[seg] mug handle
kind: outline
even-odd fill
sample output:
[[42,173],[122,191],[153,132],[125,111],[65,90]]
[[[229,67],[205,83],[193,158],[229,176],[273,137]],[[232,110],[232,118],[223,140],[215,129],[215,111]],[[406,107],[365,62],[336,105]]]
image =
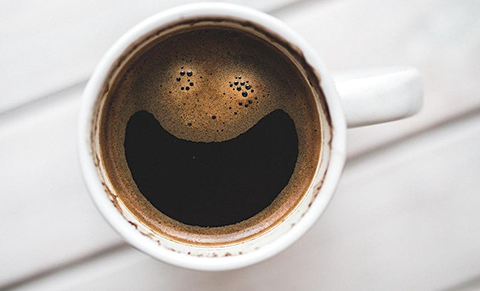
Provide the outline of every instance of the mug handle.
[[419,73],[417,69],[412,67],[392,67],[390,68],[380,68],[352,71],[335,74],[333,78],[342,101],[347,121],[348,128],[357,127],[392,121],[408,117],[416,113],[421,109],[423,101],[422,95],[422,86]]

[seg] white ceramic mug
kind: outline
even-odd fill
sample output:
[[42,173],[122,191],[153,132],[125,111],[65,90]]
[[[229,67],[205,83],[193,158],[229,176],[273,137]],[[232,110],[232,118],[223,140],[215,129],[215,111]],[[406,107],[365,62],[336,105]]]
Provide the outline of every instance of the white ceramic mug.
[[[332,76],[316,52],[296,33],[279,20],[262,12],[237,5],[214,3],[203,3],[178,7],[158,14],[145,20],[127,32],[110,48],[97,66],[84,92],[80,124],[80,157],[84,175],[94,202],[108,222],[134,247],[160,260],[182,267],[203,270],[224,270],[244,267],[264,260],[282,251],[304,234],[322,214],[331,199],[340,178],[346,158],[346,128],[367,125],[395,120],[410,116],[420,109],[422,101],[422,92],[418,72],[412,68],[395,68],[380,70],[359,71],[341,76],[334,81]],[[309,189],[295,209],[281,222],[268,231],[243,242],[229,245],[213,246],[190,245],[172,240],[154,232],[140,222],[117,200],[102,172],[102,165],[94,146],[98,141],[96,134],[96,120],[105,90],[111,80],[112,71],[119,67],[127,51],[164,27],[183,21],[205,19],[233,19],[260,28],[264,32],[275,36],[295,50],[316,75],[316,86],[322,91],[324,96],[315,100],[321,117],[324,144],[314,179]]]

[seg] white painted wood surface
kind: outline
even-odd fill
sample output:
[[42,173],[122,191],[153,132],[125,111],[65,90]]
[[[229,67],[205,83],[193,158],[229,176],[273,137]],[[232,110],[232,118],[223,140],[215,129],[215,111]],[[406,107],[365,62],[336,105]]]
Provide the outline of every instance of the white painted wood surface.
[[120,241],[119,237],[103,220],[88,196],[81,174],[77,154],[77,117],[82,86],[65,93],[69,96],[56,96],[54,101],[21,110],[0,118],[0,151],[1,155],[0,172],[1,181],[0,210],[0,236],[0,286],[5,285],[73,261],[103,250]]
[[181,290],[441,290],[480,275],[480,234],[478,230],[480,195],[480,150],[480,115],[476,114],[463,120],[438,128],[396,145],[349,162],[335,198],[324,216],[305,237],[283,253],[267,261],[252,267],[235,271],[213,273],[185,270],[161,263],[130,248],[121,249],[105,256],[71,267],[15,290]]
[[[386,65],[414,65],[420,68],[425,86],[425,108],[419,116],[408,120],[349,131],[349,155],[356,158],[349,163],[335,199],[327,213],[307,236],[280,256],[252,268],[226,273],[199,273],[166,266],[122,245],[122,240],[101,218],[88,197],[80,172],[76,154],[76,121],[82,88],[97,61],[112,42],[127,29],[145,17],[165,8],[179,3],[146,0],[141,3],[98,1],[2,2],[0,6],[0,231],[0,288],[14,285],[23,290],[107,290],[194,289],[297,289],[301,285],[306,290],[393,290],[467,290],[480,287],[480,234],[478,229],[480,198],[480,118],[480,87],[477,80],[480,73],[480,1],[472,0],[381,0],[302,1],[280,9],[292,0],[242,2],[254,7],[271,11],[305,37],[322,55],[328,65],[334,70]],[[431,130],[437,124],[444,124],[439,128]],[[412,139],[398,144],[408,136]]]

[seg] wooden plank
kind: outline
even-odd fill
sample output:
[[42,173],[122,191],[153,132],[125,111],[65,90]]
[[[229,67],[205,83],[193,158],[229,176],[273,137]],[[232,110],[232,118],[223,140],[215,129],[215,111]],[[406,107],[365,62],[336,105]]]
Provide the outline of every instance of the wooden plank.
[[280,255],[252,267],[234,271],[216,273],[200,272],[181,269],[158,262],[143,254],[129,248],[63,270],[34,282],[20,286],[16,290],[165,290],[402,290],[438,290],[460,285],[465,291],[478,286],[478,280],[473,282],[474,286],[460,283],[480,275],[480,234],[478,230],[480,195],[480,150],[480,112],[463,120],[438,128],[396,145],[351,161],[347,165],[346,169],[335,198],[323,218],[299,241]]
[[391,65],[411,65],[419,68],[424,83],[425,99],[424,108],[419,115],[404,121],[349,130],[348,134],[349,148],[349,156],[354,156],[382,145],[395,141],[444,121],[458,116],[472,109],[480,107],[480,87],[477,82],[480,71],[480,2],[468,0],[395,0],[389,1],[367,0],[347,0],[343,1],[311,2],[277,14],[285,22],[306,38],[321,55],[332,71]]
[[[193,2],[201,2],[194,0],[165,1],[145,0],[140,3],[135,3],[125,0],[111,2],[106,0],[91,2],[76,0],[66,2],[61,0],[45,1],[28,1],[28,5],[20,5],[17,0],[0,3],[0,91],[3,95],[0,99],[0,113],[7,110],[57,91],[61,90],[66,87],[86,81],[92,72],[96,64],[108,48],[119,37],[130,28],[147,17],[171,7]],[[281,7],[296,0],[255,1],[251,0],[244,1],[232,0],[223,2],[240,3],[255,8],[267,11]]]
[[120,242],[120,238],[100,216],[87,195],[87,191],[82,179],[77,154],[77,121],[79,98],[82,88],[78,87],[54,97],[55,101],[10,113],[0,119],[0,151],[1,155],[0,172],[0,187],[2,195],[0,195],[0,231],[3,235],[0,241],[0,288],[27,276],[32,276],[58,266],[100,251]]

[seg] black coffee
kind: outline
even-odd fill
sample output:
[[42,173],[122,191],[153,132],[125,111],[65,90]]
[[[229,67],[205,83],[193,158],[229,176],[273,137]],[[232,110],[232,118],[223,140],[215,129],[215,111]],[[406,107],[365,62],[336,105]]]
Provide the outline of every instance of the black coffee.
[[134,180],[140,191],[152,205],[166,215],[182,223],[206,227],[215,227],[233,224],[249,219],[270,205],[285,187],[293,173],[298,154],[298,139],[293,121],[284,111],[276,110],[265,117],[245,133],[228,141],[205,143],[178,139],[163,128],[151,113],[141,110],[132,116],[127,124],[125,142],[125,155]]
[[313,92],[290,53],[259,30],[232,21],[214,22],[203,21],[167,29],[145,41],[147,45],[132,51],[109,87],[101,110],[99,132],[100,157],[116,198],[141,222],[154,231],[178,240],[196,244],[204,241],[221,243],[237,241],[261,232],[277,224],[294,209],[310,186],[319,158],[321,143],[321,129]]

